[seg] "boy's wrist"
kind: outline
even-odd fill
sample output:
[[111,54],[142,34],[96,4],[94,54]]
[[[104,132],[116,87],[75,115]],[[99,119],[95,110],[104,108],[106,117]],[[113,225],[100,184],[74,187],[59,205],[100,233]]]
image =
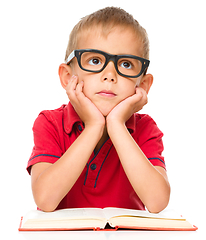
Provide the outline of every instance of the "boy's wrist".
[[85,130],[87,130],[95,133],[96,134],[100,134],[98,135],[102,136],[105,126],[105,122],[103,123],[94,123],[96,124],[90,123],[85,123]]
[[107,123],[106,121],[107,126],[107,130],[109,135],[114,134],[112,133],[116,134],[118,131],[118,129],[123,128],[125,128],[126,127],[124,122],[121,121],[116,119],[107,119]]

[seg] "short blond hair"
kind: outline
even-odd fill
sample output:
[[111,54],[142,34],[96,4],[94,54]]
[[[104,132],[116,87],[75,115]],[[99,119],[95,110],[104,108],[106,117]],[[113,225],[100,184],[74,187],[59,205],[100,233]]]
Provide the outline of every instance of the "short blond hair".
[[128,27],[132,29],[137,36],[138,39],[142,45],[142,57],[149,59],[149,41],[147,33],[145,29],[140,25],[138,21],[134,19],[132,15],[128,13],[124,10],[120,8],[114,7],[106,7],[108,8],[101,9],[93,13],[82,18],[74,27],[70,34],[69,41],[66,52],[65,59],[66,60],[71,52],[76,49],[78,44],[78,40],[81,36],[81,33],[86,30],[90,30],[95,27],[101,27],[102,33],[105,37],[106,36],[111,32],[114,27],[120,26],[126,28]]

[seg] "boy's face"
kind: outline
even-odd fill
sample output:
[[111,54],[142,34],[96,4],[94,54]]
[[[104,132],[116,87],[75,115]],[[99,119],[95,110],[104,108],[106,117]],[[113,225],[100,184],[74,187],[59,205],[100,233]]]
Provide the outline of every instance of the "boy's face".
[[[106,67],[102,72],[96,73],[87,72],[81,69],[78,64],[76,57],[73,60],[72,74],[78,76],[79,82],[83,81],[84,83],[83,93],[92,101],[101,112],[106,117],[114,107],[122,101],[135,93],[136,86],[140,83],[142,76],[135,78],[129,78],[121,76],[117,73],[113,62],[111,60]],[[78,49],[95,49],[103,51],[107,53],[119,55],[120,54],[127,54],[139,56],[141,57],[142,47],[139,42],[136,36],[130,29],[124,30],[120,28],[116,28],[106,37],[102,36],[99,31],[94,31],[89,34],[83,33],[80,40],[78,42]]]

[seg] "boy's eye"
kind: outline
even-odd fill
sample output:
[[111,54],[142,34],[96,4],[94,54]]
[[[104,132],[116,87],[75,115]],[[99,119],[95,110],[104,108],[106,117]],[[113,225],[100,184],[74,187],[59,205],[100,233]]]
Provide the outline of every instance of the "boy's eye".
[[131,63],[127,61],[123,61],[120,65],[120,67],[122,67],[126,69],[131,69],[132,67],[132,63]]
[[101,61],[97,58],[93,58],[89,60],[89,64],[92,65],[100,65],[101,63]]

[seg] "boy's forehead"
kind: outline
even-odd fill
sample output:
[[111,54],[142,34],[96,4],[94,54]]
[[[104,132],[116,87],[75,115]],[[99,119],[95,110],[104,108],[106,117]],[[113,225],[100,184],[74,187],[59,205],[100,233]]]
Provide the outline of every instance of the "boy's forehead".
[[132,29],[128,28],[126,29],[122,27],[116,27],[105,33],[104,30],[100,27],[96,28],[94,27],[89,29],[83,30],[78,34],[77,43],[77,49],[96,49],[104,51],[113,54],[129,54],[141,56],[143,53],[143,47],[140,38]]

